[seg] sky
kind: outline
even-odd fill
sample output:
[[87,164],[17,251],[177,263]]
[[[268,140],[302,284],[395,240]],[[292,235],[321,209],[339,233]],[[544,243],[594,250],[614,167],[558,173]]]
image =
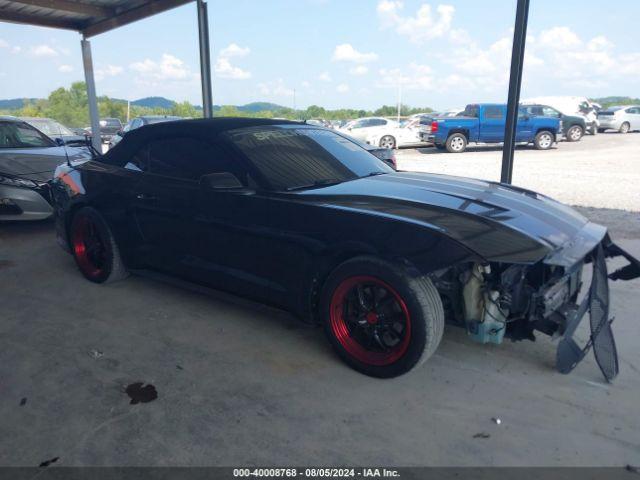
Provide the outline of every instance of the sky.
[[[441,2],[418,0],[209,0],[209,9],[214,103],[240,105],[255,101],[266,101],[301,108],[314,104],[330,108],[375,108],[398,103],[442,109],[459,107],[472,102],[506,102],[516,0],[449,0]],[[640,96],[640,30],[637,26],[640,10],[639,1],[603,2],[599,0],[533,0],[530,9],[522,98],[552,95],[573,95],[595,97],[614,95]],[[133,100],[148,96],[160,96],[201,105],[196,4],[189,4],[91,39],[98,94]],[[45,97],[54,89],[83,79],[79,33],[0,22],[0,98]]]

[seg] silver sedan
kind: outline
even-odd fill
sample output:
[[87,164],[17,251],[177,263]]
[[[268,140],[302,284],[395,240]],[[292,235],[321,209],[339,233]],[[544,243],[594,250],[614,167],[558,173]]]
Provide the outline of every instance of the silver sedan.
[[598,119],[600,124],[598,130],[601,133],[610,129],[619,131],[621,133],[627,133],[634,130],[640,130],[640,106],[614,106],[601,111],[598,114]]

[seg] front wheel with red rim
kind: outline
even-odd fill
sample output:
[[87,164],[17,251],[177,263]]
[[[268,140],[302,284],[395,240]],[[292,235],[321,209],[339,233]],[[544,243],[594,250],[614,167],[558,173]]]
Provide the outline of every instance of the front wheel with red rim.
[[105,283],[126,277],[126,270],[121,260],[119,251],[110,229],[101,214],[96,210],[90,207],[84,207],[75,214],[71,222],[69,234],[72,252],[78,267],[85,277],[89,280],[96,283]]
[[323,313],[325,317],[325,330],[332,344],[339,354],[350,366],[365,374],[378,377],[392,377],[405,373],[422,360],[426,360],[436,349],[442,336],[444,321],[444,315],[441,301],[437,291],[428,278],[411,276],[402,267],[371,257],[360,257],[341,264],[330,276],[323,291]]

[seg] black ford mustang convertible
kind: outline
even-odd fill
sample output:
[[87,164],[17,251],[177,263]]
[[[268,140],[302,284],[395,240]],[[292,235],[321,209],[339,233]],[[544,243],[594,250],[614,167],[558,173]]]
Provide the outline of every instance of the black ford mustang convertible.
[[[606,379],[616,376],[618,364],[608,311],[608,277],[625,280],[640,276],[640,263],[611,241],[605,228],[589,222],[572,209],[533,192],[497,183],[438,175],[397,172],[347,138],[320,127],[285,121],[249,119],[206,119],[157,124],[136,129],[106,155],[81,164],[60,166],[52,186],[60,245],[72,253],[83,276],[96,284],[122,279],[129,272],[153,271],[234,293],[287,309],[308,321],[321,323],[336,352],[352,367],[368,375],[390,377],[402,374],[434,353],[442,337],[445,321],[465,327],[473,341],[500,343],[505,336],[515,339],[534,339],[534,331],[561,335],[556,363],[561,371],[569,372],[592,346]],[[579,322],[589,312],[591,338],[581,347],[573,336]],[[625,256],[626,266],[607,276],[606,257]],[[592,269],[590,285],[581,290],[583,269]]]

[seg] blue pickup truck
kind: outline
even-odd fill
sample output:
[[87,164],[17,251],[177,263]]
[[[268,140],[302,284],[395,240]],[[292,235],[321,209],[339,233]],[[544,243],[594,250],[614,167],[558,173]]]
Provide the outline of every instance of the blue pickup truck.
[[[466,150],[468,143],[500,143],[504,141],[504,134],[507,108],[506,104],[470,104],[462,112],[455,117],[448,117],[434,118],[431,128],[431,132],[421,134],[421,139],[426,142],[434,144],[437,148],[454,153],[460,153]],[[561,130],[560,121],[556,118],[533,116],[521,107],[518,117],[516,133],[516,143],[533,143],[534,147],[541,150],[550,149],[557,140]]]

